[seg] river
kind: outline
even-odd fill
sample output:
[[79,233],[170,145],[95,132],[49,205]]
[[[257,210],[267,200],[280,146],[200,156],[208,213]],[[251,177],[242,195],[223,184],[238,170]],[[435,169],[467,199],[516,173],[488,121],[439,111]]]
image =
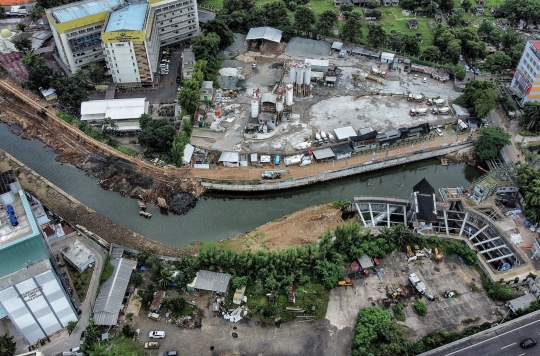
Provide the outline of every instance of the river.
[[256,227],[279,217],[310,206],[342,199],[351,199],[355,195],[380,195],[402,197],[409,197],[413,186],[424,177],[436,188],[443,187],[469,186],[470,182],[483,173],[476,168],[460,164],[451,164],[445,167],[440,165],[440,160],[434,159],[346,178],[290,190],[262,194],[216,193],[212,192],[202,196],[196,207],[184,216],[161,214],[159,208],[149,206],[148,211],[154,214],[150,221],[138,215],[139,208],[136,200],[123,197],[117,193],[101,189],[94,178],[89,177],[82,171],[73,166],[56,162],[55,155],[50,148],[43,148],[43,144],[37,140],[25,140],[11,133],[9,126],[0,122],[0,148],[4,150],[87,206],[119,224],[151,239],[176,247],[181,247],[193,241],[215,241],[249,231]]

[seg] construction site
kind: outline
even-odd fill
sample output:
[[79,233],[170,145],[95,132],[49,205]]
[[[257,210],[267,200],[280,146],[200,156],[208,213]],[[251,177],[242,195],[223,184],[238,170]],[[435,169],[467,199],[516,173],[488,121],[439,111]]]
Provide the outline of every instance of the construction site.
[[[253,151],[287,151],[301,150],[313,146],[340,141],[333,132],[337,129],[350,126],[359,137],[359,130],[369,128],[380,133],[397,129],[414,127],[427,123],[431,127],[445,127],[459,120],[450,109],[452,102],[460,93],[455,92],[451,81],[442,82],[426,74],[426,78],[408,73],[404,62],[390,64],[345,50],[339,51],[331,50],[328,42],[294,38],[285,48],[279,47],[272,52],[249,51],[241,36],[226,52],[237,63],[244,63],[237,67],[239,79],[234,87],[217,90],[213,98],[216,110],[207,110],[199,125],[194,131],[191,142],[194,146],[218,150]],[[436,98],[439,109],[435,110],[429,106]]]

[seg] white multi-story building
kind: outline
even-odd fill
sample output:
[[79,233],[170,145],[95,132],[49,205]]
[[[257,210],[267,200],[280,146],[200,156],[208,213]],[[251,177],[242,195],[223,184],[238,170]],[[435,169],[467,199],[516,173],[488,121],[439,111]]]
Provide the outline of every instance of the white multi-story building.
[[159,48],[175,44],[195,37],[199,31],[199,26],[196,0],[145,0],[128,2],[124,0],[86,0],[48,9],[46,11],[60,58],[73,73],[93,62],[106,61],[113,79],[117,83],[136,85],[156,83],[157,79]]
[[540,41],[529,41],[526,45],[510,86],[510,90],[519,98],[518,102],[523,106],[526,102],[535,102],[540,101]]

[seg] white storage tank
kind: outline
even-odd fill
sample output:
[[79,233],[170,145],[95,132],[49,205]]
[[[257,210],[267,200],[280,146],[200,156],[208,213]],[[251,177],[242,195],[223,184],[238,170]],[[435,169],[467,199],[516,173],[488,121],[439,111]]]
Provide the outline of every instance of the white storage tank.
[[307,86],[308,85],[310,84],[311,76],[311,66],[308,62],[306,65],[305,63],[305,69],[304,82]]
[[288,84],[286,87],[286,105],[290,106],[293,105],[293,86],[292,84]]
[[279,113],[283,111],[283,97],[281,96],[276,99],[276,111]]
[[303,64],[299,64],[297,68],[297,80],[296,84],[301,85],[304,83],[304,66]]
[[290,84],[292,84],[296,83],[296,79],[297,67],[296,63],[292,62],[290,63],[290,67],[289,80]]
[[254,93],[251,100],[251,114],[252,118],[258,118],[259,110],[259,100],[258,96]]

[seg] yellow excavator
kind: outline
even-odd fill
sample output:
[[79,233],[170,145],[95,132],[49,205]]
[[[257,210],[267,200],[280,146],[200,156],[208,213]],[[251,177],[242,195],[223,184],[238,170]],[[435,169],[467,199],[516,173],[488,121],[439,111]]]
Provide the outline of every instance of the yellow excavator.
[[443,255],[440,253],[439,252],[437,248],[435,248],[434,251],[434,260],[437,261],[441,261],[443,259]]
[[350,278],[346,277],[345,276],[344,280],[338,281],[338,286],[342,286],[346,287],[349,286],[353,286],[353,284]]
[[399,296],[403,296],[404,297],[408,295],[407,289],[403,288],[397,288],[397,290],[392,293],[392,298],[395,299]]

